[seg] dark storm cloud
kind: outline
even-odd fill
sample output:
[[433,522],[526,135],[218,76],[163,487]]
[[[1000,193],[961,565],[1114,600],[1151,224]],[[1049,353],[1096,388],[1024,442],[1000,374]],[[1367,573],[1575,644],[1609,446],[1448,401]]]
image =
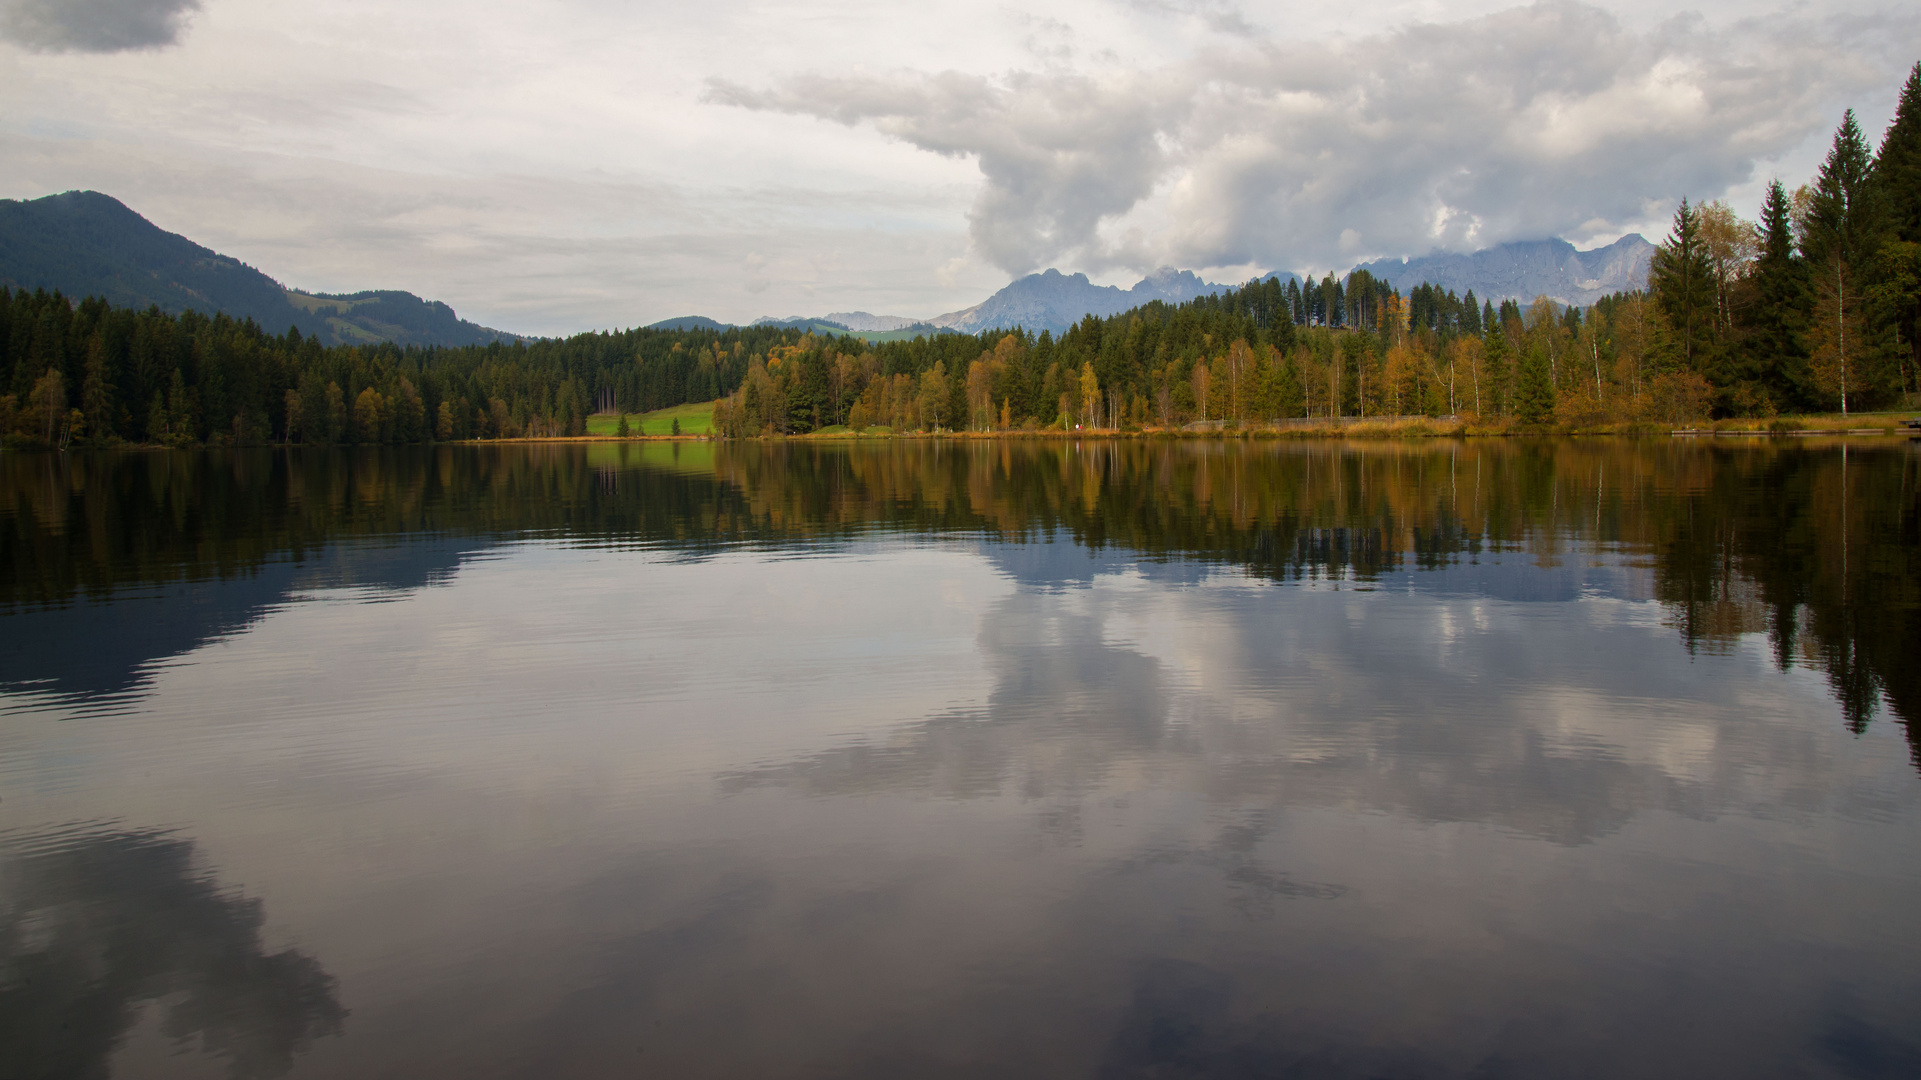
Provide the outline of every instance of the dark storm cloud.
[[1457,23],[1416,25],[1364,40],[1304,43],[1238,38],[1154,71],[1016,73],[996,78],[947,73],[858,78],[798,77],[759,91],[725,81],[710,82],[709,101],[872,127],[927,151],[978,159],[984,182],[970,213],[970,236],[981,255],[1013,274],[1060,261],[1095,269],[1117,266],[1346,265],[1363,256],[1474,248],[1513,239],[1607,234],[1660,213],[1681,196],[1710,197],[1750,178],[1758,162],[1785,152],[1839,118],[1836,100],[1899,77],[1921,21],[1912,15],[1805,23],[1743,23],[1721,30],[1687,16],[1642,32],[1593,7],[1571,2],[1546,2]]
[[39,52],[112,52],[163,47],[177,43],[188,15],[200,8],[200,0],[0,0],[0,37]]

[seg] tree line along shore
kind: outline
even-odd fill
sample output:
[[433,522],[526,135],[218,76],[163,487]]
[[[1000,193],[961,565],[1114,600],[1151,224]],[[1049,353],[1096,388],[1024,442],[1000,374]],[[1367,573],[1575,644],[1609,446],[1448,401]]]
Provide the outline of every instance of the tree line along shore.
[[1757,223],[1718,203],[1682,203],[1652,262],[1647,289],[1611,295],[1584,309],[1542,298],[1498,303],[1424,284],[1402,292],[1364,270],[1314,281],[1267,279],[1176,305],[1154,302],[1108,318],[1088,317],[1062,333],[1004,330],[880,342],[769,327],[686,330],[639,329],[471,347],[334,346],[223,316],[115,308],[103,300],[0,287],[0,436],[8,446],[367,444],[590,436],[590,417],[627,417],[711,400],[711,434],[725,438],[849,433],[1230,432],[1384,434],[1862,428],[1892,425],[1862,412],[1913,409],[1921,402],[1921,70],[1917,63],[1877,149],[1848,112],[1816,177],[1797,188],[1771,183]]
[[[1921,433],[1921,414],[1911,410],[1845,415],[1834,413],[1695,421],[1682,428],[1643,420],[1578,426],[1562,424],[1517,425],[1468,416],[1419,416],[1321,417],[1248,424],[1194,423],[1178,427],[1126,426],[1111,428],[1061,426],[970,429],[895,429],[877,425],[856,430],[841,424],[804,432],[751,434],[732,438],[792,440],[999,439],[1073,440],[1087,438],[1201,439],[1382,438],[1471,437],[1523,435],[1647,435],[1811,437]],[[692,424],[670,431],[658,414],[623,417],[615,413],[590,416],[586,434],[569,436],[525,436],[487,440],[492,443],[596,443],[705,441],[720,437],[709,424]],[[623,419],[628,422],[624,433],[615,427]]]

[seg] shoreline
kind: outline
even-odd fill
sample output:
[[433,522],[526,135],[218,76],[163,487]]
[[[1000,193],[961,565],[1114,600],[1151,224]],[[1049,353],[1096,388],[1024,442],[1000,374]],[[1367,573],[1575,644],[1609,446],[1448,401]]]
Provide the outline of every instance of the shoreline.
[[[580,444],[663,444],[723,442],[803,442],[954,441],[1167,440],[1177,441],[1356,440],[1435,438],[1569,438],[1574,437],[1783,439],[1787,438],[1921,436],[1915,414],[1887,413],[1836,417],[1723,420],[1681,426],[1640,421],[1600,425],[1482,425],[1459,419],[1379,420],[1348,418],[1341,422],[1209,429],[1162,428],[1065,430],[1054,428],[993,431],[877,432],[836,431],[725,437],[712,434],[524,436],[501,439],[462,439],[417,443],[342,443],[312,448],[343,449],[365,446],[457,446]],[[158,451],[162,450],[292,448],[290,443],[170,445],[145,443],[123,443],[109,446],[72,446],[60,450]],[[56,452],[53,447],[7,446],[14,452]]]

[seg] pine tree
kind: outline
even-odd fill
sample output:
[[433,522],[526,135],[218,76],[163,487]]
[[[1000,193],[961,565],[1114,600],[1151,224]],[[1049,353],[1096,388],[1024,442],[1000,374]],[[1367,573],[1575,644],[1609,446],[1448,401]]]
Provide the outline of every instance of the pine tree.
[[1783,185],[1777,180],[1770,183],[1761,212],[1761,251],[1751,275],[1756,298],[1743,319],[1747,333],[1742,347],[1776,407],[1800,407],[1811,405],[1806,337],[1810,317],[1811,297],[1807,266],[1795,250],[1790,206]]
[[1838,396],[1843,414],[1850,410],[1850,394],[1859,394],[1861,380],[1858,368],[1863,349],[1862,298],[1857,273],[1871,254],[1874,220],[1871,190],[1873,162],[1851,109],[1847,110],[1815,183],[1803,227],[1802,251],[1811,266],[1816,298],[1813,361],[1817,382],[1832,395]]
[[1707,364],[1712,350],[1715,300],[1714,277],[1701,231],[1700,215],[1684,197],[1675,215],[1672,231],[1650,260],[1649,291],[1670,327],[1670,339],[1666,344],[1673,366],[1688,372],[1699,372]]

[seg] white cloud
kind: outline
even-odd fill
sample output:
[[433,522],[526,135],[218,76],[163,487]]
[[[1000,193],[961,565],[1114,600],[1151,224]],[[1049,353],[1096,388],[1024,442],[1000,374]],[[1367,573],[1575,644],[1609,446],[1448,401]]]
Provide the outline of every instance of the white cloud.
[[[1804,176],[1843,107],[1854,104],[1877,135],[1907,66],[1921,53],[1921,21],[1905,11],[1762,14],[1712,12],[1678,24],[1653,4],[1614,15],[1566,3],[1515,9],[1379,0],[1312,8],[1205,0],[1060,0],[906,8],[873,0],[777,9],[730,0],[669,10],[585,0],[533,7],[417,2],[229,0],[141,7],[132,0],[0,0],[0,12],[57,12],[90,41],[10,36],[0,58],[0,196],[22,199],[78,187],[107,191],[159,223],[307,289],[403,288],[434,297],[485,324],[546,334],[696,313],[743,321],[764,314],[852,309],[925,317],[978,302],[1014,269],[1052,265],[1130,284],[1135,270],[1159,265],[1334,268],[1351,258],[1560,232],[1578,240],[1661,220],[1676,197],[1752,193],[1756,169]],[[100,37],[129,18],[79,19],[93,11],[173,13],[165,35]]]
[[[947,71],[864,77],[798,75],[759,90],[717,78],[708,97],[720,103],[864,125],[927,151],[977,160],[983,183],[968,218],[976,250],[1011,274],[1061,262],[1093,268],[1265,264],[1339,267],[1365,256],[1475,247],[1552,235],[1583,239],[1644,224],[1649,206],[1667,206],[1684,194],[1713,196],[1752,179],[1757,166],[1831,125],[1833,104],[1899,79],[1899,40],[1915,43],[1921,20],[1906,14],[1830,22],[1795,19],[1748,21],[1720,30],[1693,16],[1634,30],[1596,7],[1553,0],[1458,22],[1421,22],[1369,38],[1290,42],[1246,30],[1160,67],[1094,73],[1016,71],[993,78]],[[1117,243],[1115,226],[1151,197],[1165,201],[1159,235]]]

